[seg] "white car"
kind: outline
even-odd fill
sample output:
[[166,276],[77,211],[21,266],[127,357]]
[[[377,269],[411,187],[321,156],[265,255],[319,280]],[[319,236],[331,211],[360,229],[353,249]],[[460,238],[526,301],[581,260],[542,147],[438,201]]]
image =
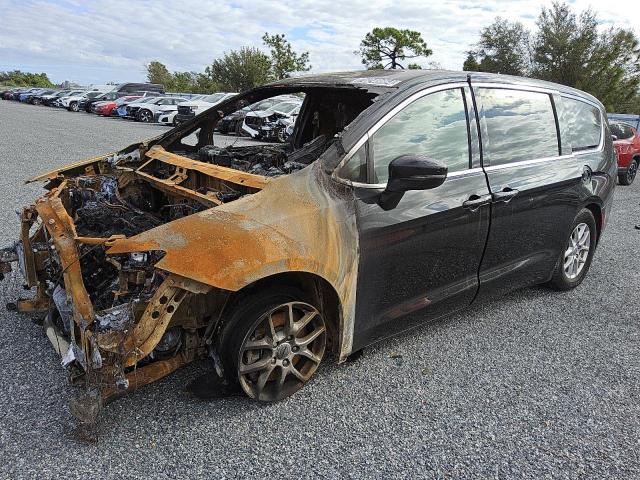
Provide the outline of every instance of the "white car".
[[53,104],[54,106],[59,107],[63,107],[67,108],[69,104],[71,98],[79,98],[86,92],[83,90],[73,90],[63,96],[58,98]]
[[172,126],[174,125],[174,121],[177,114],[177,110],[168,110],[166,111],[162,111],[157,114],[158,116],[157,121],[159,124]]
[[272,106],[265,110],[252,111],[248,112],[242,125],[242,131],[248,134],[254,139],[269,138],[274,122],[282,119],[294,117],[299,113],[302,103],[301,101],[293,100],[289,100]]
[[80,101],[87,99],[87,100],[98,96],[102,94],[103,92],[95,90],[97,91],[85,91],[78,95],[70,95],[60,98],[60,105],[70,111],[76,112],[79,111],[79,105]]
[[209,109],[235,95],[237,93],[228,93],[220,92],[204,96],[203,98],[182,103],[178,108],[178,112],[175,118],[175,123],[178,124],[189,120],[195,116]]
[[132,105],[128,112],[135,120],[147,123],[155,121],[158,119],[158,115],[160,111],[177,111],[178,105],[187,101],[187,99],[179,97],[158,97],[137,107]]

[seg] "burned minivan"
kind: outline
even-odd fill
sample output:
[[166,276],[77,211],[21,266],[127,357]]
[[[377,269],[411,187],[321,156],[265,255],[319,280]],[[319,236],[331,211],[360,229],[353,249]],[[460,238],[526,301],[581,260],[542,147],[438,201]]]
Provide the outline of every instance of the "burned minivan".
[[[197,358],[212,357],[217,375],[259,401],[275,401],[287,397],[307,383],[330,352],[339,363],[371,343],[516,288],[545,283],[562,290],[577,287],[585,277],[610,212],[617,169],[603,106],[592,96],[564,86],[508,76],[434,71],[362,71],[285,79],[233,97],[163,135],[115,153],[77,163],[29,180],[43,182],[47,192],[20,213],[21,235],[16,244],[0,252],[0,272],[19,270],[35,295],[16,304],[20,312],[46,312],[45,329],[73,382],[105,401],[167,375]],[[251,103],[286,93],[304,98],[292,137],[286,144],[215,145],[214,130],[221,118]]]

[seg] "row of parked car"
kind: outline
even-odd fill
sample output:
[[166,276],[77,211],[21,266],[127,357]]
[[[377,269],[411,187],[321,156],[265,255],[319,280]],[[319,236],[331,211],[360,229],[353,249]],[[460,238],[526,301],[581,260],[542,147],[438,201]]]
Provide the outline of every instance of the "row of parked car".
[[[144,83],[127,83],[119,85],[100,85],[82,89],[17,88],[0,91],[0,97],[6,100],[13,100],[31,104],[63,108],[73,112],[82,111],[108,117],[117,117],[146,123],[153,122],[165,125],[174,126],[189,120],[198,114],[237,94],[225,92],[203,95],[165,93],[163,85]],[[246,136],[258,139],[285,142],[291,135],[303,98],[295,95],[283,95],[245,106],[218,122],[219,133]]]

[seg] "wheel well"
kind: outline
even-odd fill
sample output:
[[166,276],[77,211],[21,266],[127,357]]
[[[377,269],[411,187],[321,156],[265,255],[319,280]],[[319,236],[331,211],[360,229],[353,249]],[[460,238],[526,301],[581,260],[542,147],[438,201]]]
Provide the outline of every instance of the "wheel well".
[[599,240],[602,227],[602,211],[599,205],[595,203],[590,203],[584,207],[591,211],[594,217],[596,223],[597,235],[596,244]]
[[334,353],[338,352],[340,337],[340,320],[342,316],[341,303],[337,293],[331,284],[320,276],[306,272],[284,272],[261,279],[233,293],[228,300],[223,312],[222,318],[229,318],[228,313],[245,298],[262,290],[275,287],[292,288],[302,291],[306,297],[304,300],[320,308],[323,314],[327,326],[331,347]]

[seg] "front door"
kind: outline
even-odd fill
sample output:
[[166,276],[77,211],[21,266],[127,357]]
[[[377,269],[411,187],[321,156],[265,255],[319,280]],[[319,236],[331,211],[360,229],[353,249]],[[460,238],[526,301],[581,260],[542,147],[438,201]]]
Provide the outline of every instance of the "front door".
[[[474,118],[468,86],[423,91],[383,124],[370,132],[368,140],[347,164],[346,173],[362,183],[355,186],[360,241],[359,246],[360,256],[354,337],[354,349],[413,326],[417,323],[469,305],[476,294],[478,286],[478,270],[489,228],[489,193],[484,173],[480,167],[477,152],[476,121],[468,122]],[[448,177],[442,185],[431,190],[407,191],[396,205],[379,205],[379,199],[387,180],[389,162],[404,154],[423,154],[448,165]]]

